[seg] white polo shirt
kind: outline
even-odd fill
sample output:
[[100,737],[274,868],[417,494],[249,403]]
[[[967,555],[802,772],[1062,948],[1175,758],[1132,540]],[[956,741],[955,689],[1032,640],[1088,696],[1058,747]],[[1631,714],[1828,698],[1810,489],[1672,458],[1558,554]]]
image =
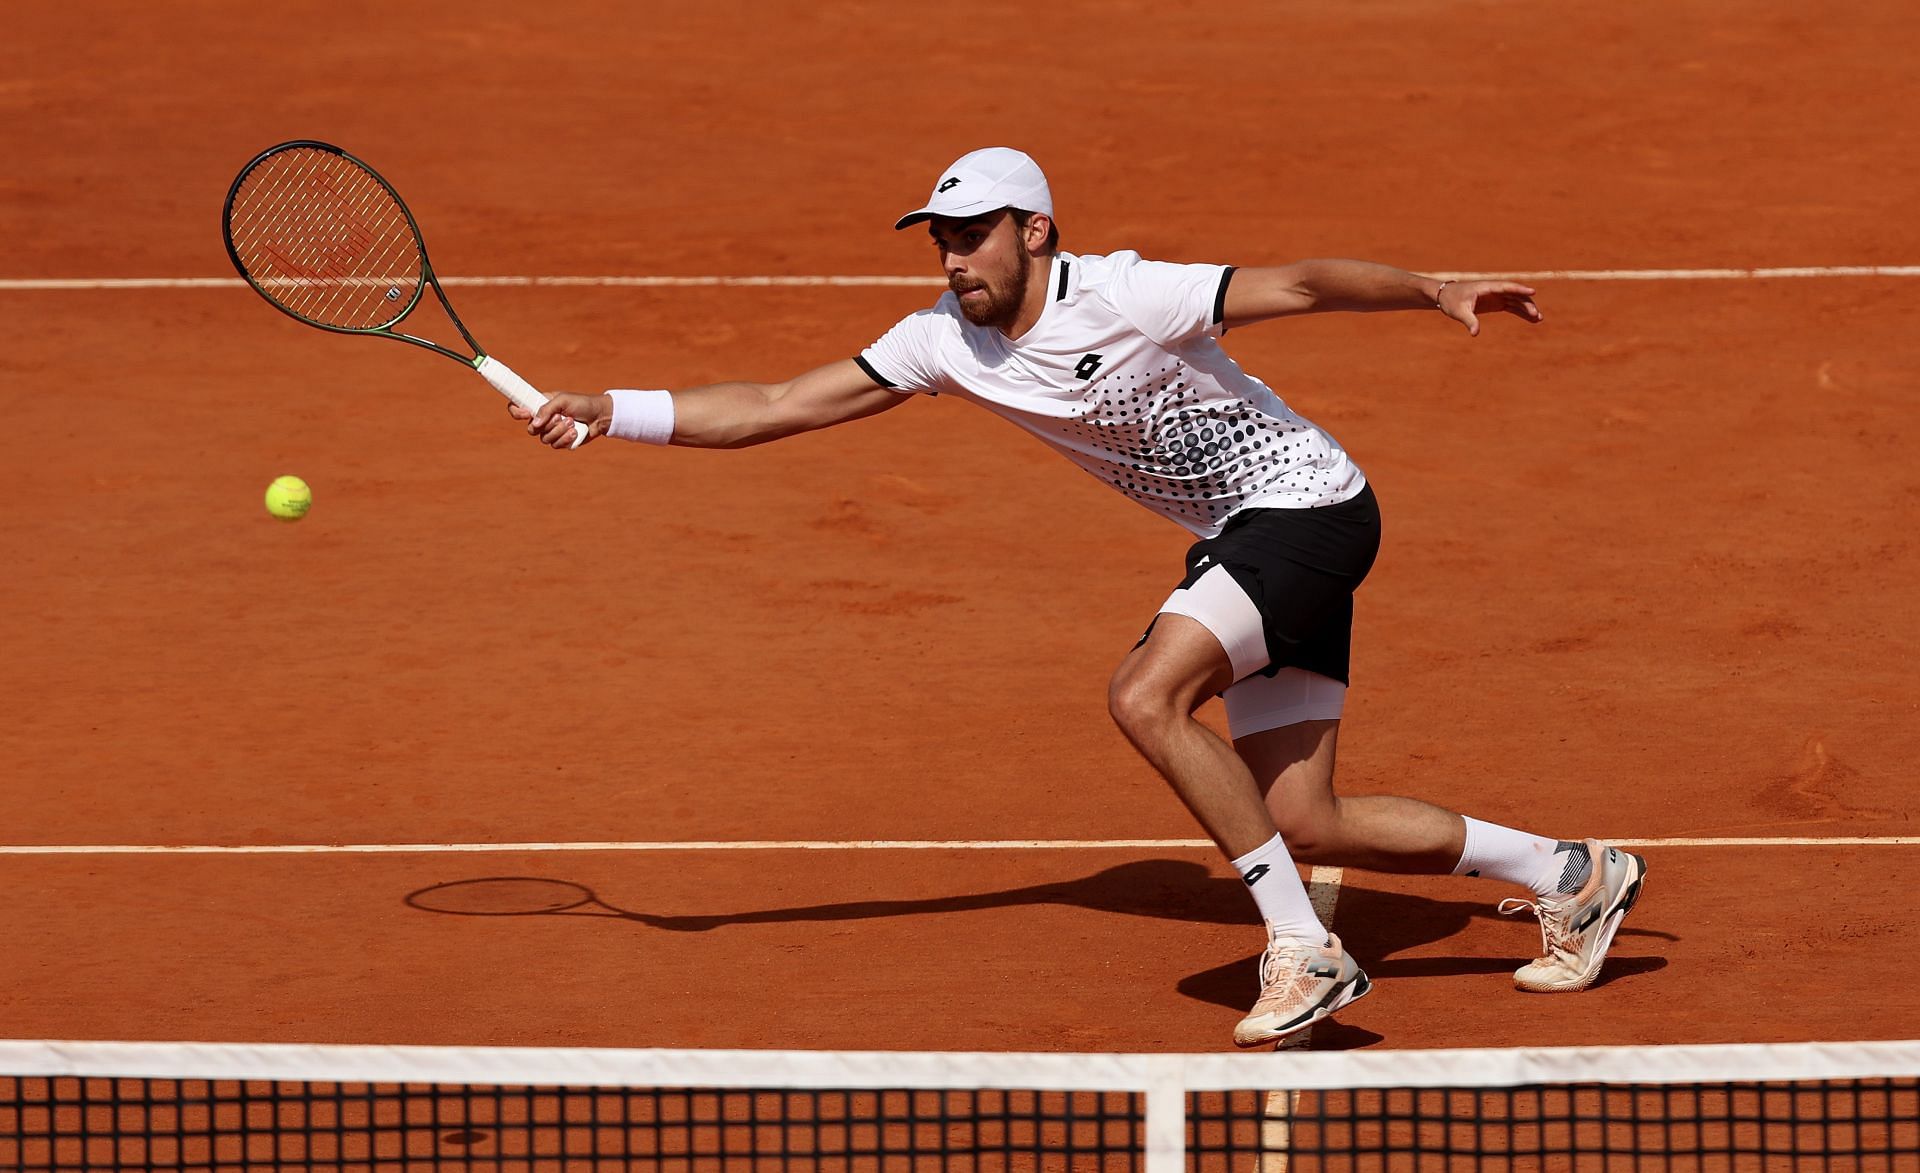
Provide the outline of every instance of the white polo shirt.
[[903,319],[856,360],[878,384],[903,392],[948,393],[973,401],[1027,430],[1096,477],[1201,537],[1216,536],[1232,513],[1248,507],[1306,508],[1350,499],[1365,487],[1364,476],[1331,435],[1290,410],[1268,387],[1239,368],[1218,343],[1231,266],[1149,262],[1127,250],[1106,256],[1055,255],[1050,272],[1046,308],[1035,325],[1018,340],[968,321],[951,291],[927,309]]

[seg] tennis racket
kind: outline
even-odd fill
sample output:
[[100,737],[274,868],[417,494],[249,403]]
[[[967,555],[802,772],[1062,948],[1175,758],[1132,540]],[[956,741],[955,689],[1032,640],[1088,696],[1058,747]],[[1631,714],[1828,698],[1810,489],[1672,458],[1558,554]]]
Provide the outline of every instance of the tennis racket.
[[[486,354],[459,318],[434,273],[418,225],[393,186],[362,161],[338,147],[318,141],[295,140],[272,147],[252,159],[233,181],[222,212],[222,231],[231,261],[248,284],[274,307],[307,324],[335,332],[386,337],[419,346],[471,366],[505,397],[528,411],[537,411],[548,398],[500,361]],[[431,340],[394,329],[421,305],[428,286],[471,352],[467,355]],[[574,448],[586,441],[587,427],[576,422]]]

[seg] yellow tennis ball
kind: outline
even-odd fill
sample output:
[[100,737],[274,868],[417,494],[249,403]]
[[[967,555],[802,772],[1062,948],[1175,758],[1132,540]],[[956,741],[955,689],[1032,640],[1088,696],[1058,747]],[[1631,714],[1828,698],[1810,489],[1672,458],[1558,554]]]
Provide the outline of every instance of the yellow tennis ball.
[[276,478],[268,487],[265,493],[265,506],[274,517],[287,521],[297,521],[307,513],[312,504],[312,494],[308,485],[298,477],[287,475]]

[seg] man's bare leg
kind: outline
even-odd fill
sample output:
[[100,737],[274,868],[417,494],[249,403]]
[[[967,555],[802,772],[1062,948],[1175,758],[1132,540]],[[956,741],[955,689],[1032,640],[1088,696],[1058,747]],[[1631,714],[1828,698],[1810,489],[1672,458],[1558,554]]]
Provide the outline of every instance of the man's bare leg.
[[1216,637],[1197,621],[1182,615],[1160,615],[1147,639],[1122,662],[1110,685],[1109,708],[1115,722],[1139,752],[1165,779],[1228,858],[1241,856],[1268,841],[1277,831],[1246,760],[1231,745],[1192,717],[1196,709],[1231,683],[1232,668]]
[[1380,872],[1419,874],[1449,874],[1461,859],[1465,845],[1465,823],[1460,815],[1417,799],[1382,796],[1341,797],[1333,787],[1339,720],[1304,721],[1237,739],[1234,745],[1262,794],[1271,817],[1295,858],[1306,863],[1353,867]]
[[1147,639],[1128,656],[1115,674],[1110,691],[1110,709],[1117,724],[1144,757],[1163,775],[1246,881],[1268,927],[1268,943],[1261,960],[1262,993],[1250,1011],[1236,1026],[1233,1039],[1241,1047],[1270,1043],[1304,1029],[1369,992],[1369,979],[1317,917],[1281,834],[1277,834],[1249,767],[1231,745],[1193,718],[1194,709],[1232,682],[1231,663],[1219,640],[1204,625],[1184,615],[1161,614]]
[[1544,956],[1515,972],[1515,985],[1535,993],[1580,991],[1596,980],[1618,925],[1636,901],[1646,873],[1642,858],[1590,839],[1575,843],[1550,840],[1471,819],[1416,799],[1382,796],[1340,797],[1332,789],[1339,721],[1317,719],[1240,737],[1234,743],[1264,795],[1270,813],[1294,856],[1303,862],[1414,874],[1483,874],[1479,854],[1489,859],[1484,874],[1530,887],[1536,899],[1502,901],[1501,912],[1533,911],[1542,921]]

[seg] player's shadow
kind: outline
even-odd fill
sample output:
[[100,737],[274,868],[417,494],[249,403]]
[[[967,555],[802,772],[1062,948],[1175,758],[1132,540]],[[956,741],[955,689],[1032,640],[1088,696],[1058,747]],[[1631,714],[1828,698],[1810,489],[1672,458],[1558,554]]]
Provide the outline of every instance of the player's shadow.
[[843,921],[953,913],[1036,905],[1066,905],[1125,915],[1215,924],[1255,924],[1259,921],[1240,881],[1212,875],[1201,863],[1164,859],[1128,862],[1081,878],[985,892],[921,898],[850,901],[700,915],[665,915],[615,907],[581,884],[549,878],[502,876],[476,878],[431,886],[408,894],[404,902],[422,911],[475,916],[586,914],[621,919],[668,931],[704,932],[735,925]]
[[[1044,905],[1065,905],[1116,914],[1196,923],[1258,925],[1258,916],[1238,878],[1218,876],[1194,861],[1152,859],[1125,863],[1074,879],[982,892],[933,897],[848,901],[699,915],[668,915],[629,910],[608,903],[582,884],[543,877],[490,876],[434,885],[408,894],[404,902],[422,911],[465,916],[583,915],[622,920],[664,931],[705,932],[736,925],[846,921]],[[1495,919],[1497,898],[1455,901],[1374,890],[1348,882],[1341,885],[1336,922],[1344,940],[1374,979],[1510,972],[1532,956],[1396,957],[1461,933],[1476,919]],[[1193,998],[1240,1010],[1257,996],[1257,955],[1182,978],[1176,988]],[[1598,984],[1664,968],[1664,957],[1611,959]],[[1619,937],[1677,940],[1669,933],[1626,925]],[[1516,943],[1537,946],[1538,936],[1517,924]]]

